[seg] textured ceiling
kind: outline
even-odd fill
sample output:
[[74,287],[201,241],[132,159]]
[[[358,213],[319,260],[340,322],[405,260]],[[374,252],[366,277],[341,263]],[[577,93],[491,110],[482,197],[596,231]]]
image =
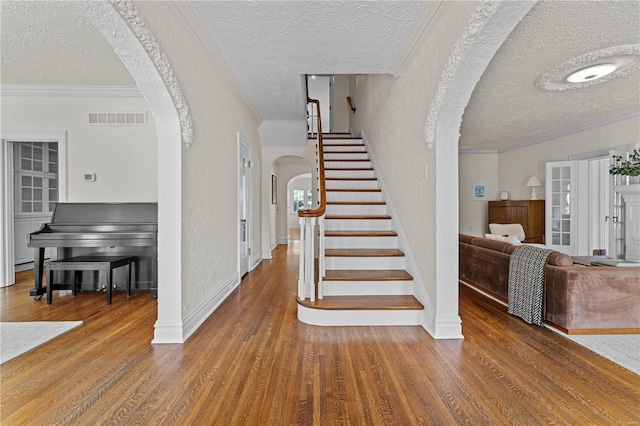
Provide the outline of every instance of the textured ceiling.
[[305,120],[305,96],[301,82],[301,74],[364,74],[389,72],[398,53],[424,8],[425,1],[192,1],[191,5],[208,33],[215,42],[264,119],[269,120]]
[[500,149],[620,116],[640,108],[640,73],[636,72],[624,77],[580,89],[557,91],[545,91],[536,87],[536,81],[540,75],[568,60],[590,52],[621,45],[640,43],[640,1],[542,1],[537,3],[513,31],[494,57],[475,89],[462,121],[460,149]]
[[[538,89],[534,84],[540,75],[570,59],[586,53],[619,45],[640,43],[640,0],[628,1],[540,1],[531,10],[499,50],[479,82],[463,117],[460,145],[462,149],[501,149],[640,110],[640,72],[582,89],[553,92]],[[191,5],[261,114],[266,120],[305,120],[301,74],[350,74],[383,73],[388,71],[424,7],[426,2],[362,1],[337,2],[333,1],[192,1]],[[71,2],[1,0],[0,51],[2,84],[134,86],[134,82],[109,45]]]
[[48,1],[13,1],[1,0],[0,5],[1,9],[0,44],[1,64],[0,71],[3,84],[56,85],[93,85],[136,86],[130,74],[114,53],[110,45],[97,31],[80,10],[70,2]]

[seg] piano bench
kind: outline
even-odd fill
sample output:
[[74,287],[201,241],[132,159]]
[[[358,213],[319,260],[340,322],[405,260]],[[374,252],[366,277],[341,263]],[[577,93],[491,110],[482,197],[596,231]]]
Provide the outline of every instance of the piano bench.
[[[107,303],[112,304],[112,291],[113,287],[112,282],[113,270],[119,267],[128,266],[127,283],[127,296],[130,296],[131,290],[131,264],[134,259],[133,257],[119,256],[79,256],[51,261],[47,264],[47,304],[52,304],[52,290],[58,290],[71,289],[74,296],[76,295],[76,273],[79,271],[104,271],[106,277]],[[53,271],[72,271],[70,285],[53,283]]]

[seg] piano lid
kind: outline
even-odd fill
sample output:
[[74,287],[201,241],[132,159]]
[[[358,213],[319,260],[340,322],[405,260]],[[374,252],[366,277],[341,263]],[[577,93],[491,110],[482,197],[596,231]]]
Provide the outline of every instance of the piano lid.
[[120,224],[129,223],[157,223],[157,203],[58,203],[55,207],[52,217],[51,223],[60,224],[83,224],[116,223]]

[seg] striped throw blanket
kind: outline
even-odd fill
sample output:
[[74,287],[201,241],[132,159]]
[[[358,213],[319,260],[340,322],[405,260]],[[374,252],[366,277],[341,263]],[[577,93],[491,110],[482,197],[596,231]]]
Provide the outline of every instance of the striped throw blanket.
[[554,251],[532,246],[521,245],[516,247],[512,253],[510,258],[508,288],[508,312],[521,318],[529,324],[542,325],[545,267],[548,257]]

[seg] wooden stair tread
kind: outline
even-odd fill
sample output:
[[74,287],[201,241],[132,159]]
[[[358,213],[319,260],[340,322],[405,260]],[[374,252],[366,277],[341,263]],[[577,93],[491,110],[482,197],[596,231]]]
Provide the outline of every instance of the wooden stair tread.
[[338,168],[333,167],[329,168],[325,168],[325,171],[373,171],[373,168],[371,167],[357,168]]
[[323,299],[312,302],[307,299],[302,301],[297,299],[298,303],[303,306],[316,309],[333,310],[421,310],[425,308],[414,296],[408,295],[381,295],[379,296],[325,296]]
[[326,177],[325,180],[328,181],[377,181],[377,178],[373,177],[365,178],[354,177],[356,178],[340,177],[334,177],[330,178]]
[[401,269],[395,270],[376,270],[364,269],[362,270],[327,270],[323,279],[325,281],[397,281],[395,280],[410,281],[414,278],[406,271]]
[[[325,156],[327,154],[365,154],[368,152],[364,151],[329,151],[325,150],[324,152]],[[332,161],[330,160],[325,160],[328,161]]]
[[325,230],[325,237],[395,237],[399,234],[393,231],[329,231]]
[[370,162],[370,159],[326,159],[323,161],[328,162]]
[[390,220],[392,217],[388,215],[329,215],[324,217],[327,220],[383,220]]
[[402,257],[406,254],[400,250],[396,249],[325,249],[325,256],[328,257]]
[[360,201],[362,202],[354,201],[327,201],[327,205],[386,205],[386,202],[382,201]]
[[329,192],[381,192],[381,189],[374,189],[346,188],[337,188],[331,189],[327,188],[326,191]]

